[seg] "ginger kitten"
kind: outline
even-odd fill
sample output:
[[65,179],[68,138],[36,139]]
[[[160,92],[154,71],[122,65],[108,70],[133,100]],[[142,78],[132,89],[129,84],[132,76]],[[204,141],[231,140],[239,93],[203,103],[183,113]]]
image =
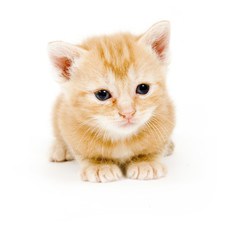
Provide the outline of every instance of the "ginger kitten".
[[173,144],[171,140],[171,134],[174,127],[174,108],[166,90],[165,77],[168,58],[170,26],[168,21],[161,21],[152,26],[148,31],[139,36],[125,33],[90,38],[78,46],[63,42],[49,42],[49,55],[62,89],[62,93],[58,98],[55,104],[53,118],[55,141],[52,150],[51,160],[57,162],[76,159],[81,163],[81,176],[83,180],[94,182],[107,182],[121,179],[123,172],[126,177],[134,179],[153,179],[163,177],[166,173],[166,167],[159,161],[166,155],[171,153],[173,149]]

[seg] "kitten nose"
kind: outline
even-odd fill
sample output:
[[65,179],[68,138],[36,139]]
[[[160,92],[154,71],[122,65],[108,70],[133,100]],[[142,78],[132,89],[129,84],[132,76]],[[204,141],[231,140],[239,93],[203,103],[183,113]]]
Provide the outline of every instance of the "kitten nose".
[[119,112],[118,113],[120,116],[128,120],[132,119],[136,111],[135,110],[133,111],[128,113],[124,113],[123,111],[123,113]]

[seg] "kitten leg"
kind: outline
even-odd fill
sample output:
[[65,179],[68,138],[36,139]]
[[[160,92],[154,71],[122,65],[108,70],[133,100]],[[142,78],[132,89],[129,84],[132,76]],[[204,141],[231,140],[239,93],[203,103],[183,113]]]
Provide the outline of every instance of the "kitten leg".
[[60,162],[73,160],[74,158],[63,142],[59,141],[60,140],[55,140],[55,141],[52,146],[51,153],[51,161],[54,162]]
[[83,162],[82,160],[82,165],[81,176],[82,180],[92,182],[102,182],[102,183],[115,181],[120,179],[122,176],[122,172],[120,168],[116,164],[109,162],[99,163],[86,160]]
[[144,180],[157,179],[162,177],[165,176],[167,171],[165,165],[164,165],[156,159],[157,158],[150,155],[141,157],[135,159],[126,166],[126,176],[129,178],[133,179]]
[[165,149],[164,156],[169,156],[173,153],[175,146],[172,140],[169,142],[169,145],[168,143]]

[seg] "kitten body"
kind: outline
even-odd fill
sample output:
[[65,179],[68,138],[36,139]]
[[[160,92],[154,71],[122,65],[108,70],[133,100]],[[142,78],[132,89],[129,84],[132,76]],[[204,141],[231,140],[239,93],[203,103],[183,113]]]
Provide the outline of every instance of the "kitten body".
[[[174,149],[170,138],[174,125],[174,109],[166,89],[165,78],[168,56],[169,34],[169,22],[163,21],[152,26],[147,32],[140,36],[136,36],[129,34],[117,34],[91,38],[77,46],[61,42],[54,42],[49,44],[49,54],[57,74],[57,78],[61,80],[62,92],[55,104],[53,117],[55,141],[52,151],[52,161],[60,161],[76,159],[80,162],[82,167],[81,174],[83,180],[95,182],[107,182],[119,179],[124,171],[127,177],[135,179],[150,179],[162,177],[166,172],[166,168],[160,161],[165,154],[169,154]],[[146,94],[139,94],[136,90],[141,83],[150,88]],[[101,101],[97,96],[97,92],[106,90],[109,98]]]

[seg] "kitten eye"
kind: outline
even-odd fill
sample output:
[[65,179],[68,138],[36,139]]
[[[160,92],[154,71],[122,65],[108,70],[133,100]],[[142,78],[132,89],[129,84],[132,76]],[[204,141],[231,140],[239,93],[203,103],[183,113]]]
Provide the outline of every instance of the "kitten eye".
[[148,93],[149,89],[149,85],[145,84],[142,84],[138,85],[136,89],[136,93],[141,94],[143,95]]
[[96,92],[95,91],[95,95],[98,100],[103,101],[107,100],[107,99],[111,98],[111,94],[106,90],[100,90]]

